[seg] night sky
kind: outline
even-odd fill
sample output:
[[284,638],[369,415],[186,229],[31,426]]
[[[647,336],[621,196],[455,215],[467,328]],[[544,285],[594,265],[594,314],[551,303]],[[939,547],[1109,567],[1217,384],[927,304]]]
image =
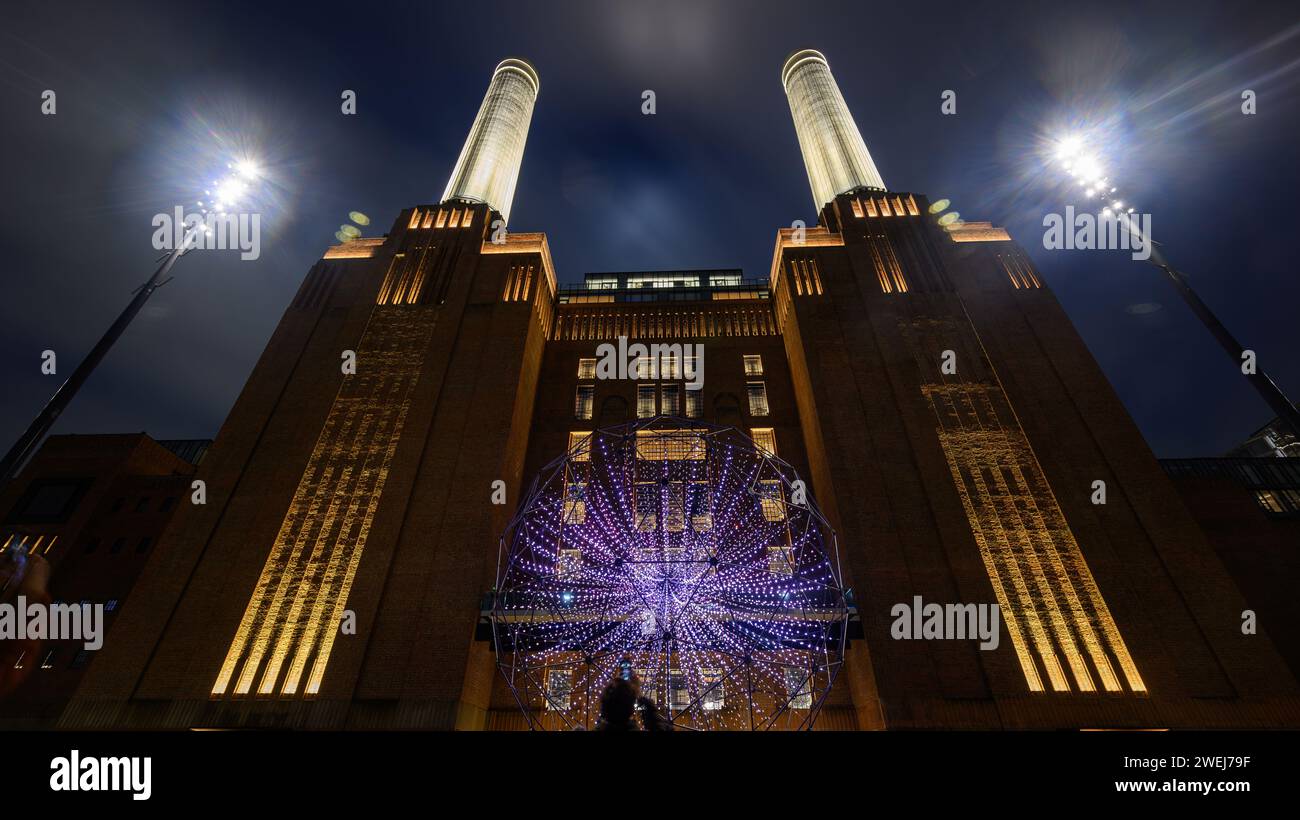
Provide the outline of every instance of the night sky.
[[[823,50],[887,185],[950,200],[964,218],[1004,224],[1032,256],[1158,456],[1220,455],[1273,416],[1156,270],[1119,252],[1047,251],[1042,247],[1042,215],[1079,201],[1039,149],[1068,122],[1084,123],[1106,139],[1101,152],[1127,200],[1149,214],[1169,256],[1284,390],[1300,396],[1300,285],[1295,262],[1300,121],[1300,12],[1295,3],[1057,3],[606,2],[298,3],[273,11],[270,3],[8,4],[0,34],[0,125],[5,195],[0,198],[0,396],[0,447],[6,450],[155,267],[151,218],[200,198],[229,151],[256,153],[268,169],[261,259],[241,262],[235,250],[187,255],[62,418],[55,433],[147,432],[158,438],[214,437],[295,290],[353,209],[374,220],[365,235],[382,235],[402,207],[438,201],[496,62],[517,55],[534,63],[542,80],[509,227],[547,233],[561,282],[578,282],[587,271],[741,266],[750,277],[767,276],[777,228],[816,216],[778,72],[786,55],[803,46]],[[59,376],[39,372],[44,349],[59,353]],[[357,116],[339,112],[344,88],[358,92]],[[957,116],[941,115],[941,92],[957,91]],[[1258,114],[1241,114],[1241,90],[1256,91]],[[57,91],[57,114],[40,113],[44,89]],[[657,114],[640,113],[645,89],[656,92]]]

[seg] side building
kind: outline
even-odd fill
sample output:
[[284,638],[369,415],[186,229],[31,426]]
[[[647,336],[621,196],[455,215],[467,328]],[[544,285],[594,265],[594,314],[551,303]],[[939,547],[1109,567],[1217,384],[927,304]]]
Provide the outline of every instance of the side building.
[[[121,609],[178,507],[190,503],[192,479],[209,441],[156,441],[144,434],[121,435],[58,435],[48,438],[20,475],[0,492],[0,546],[5,552],[5,571],[0,578],[0,600],[14,605],[21,595],[26,602],[103,606],[105,632],[97,637],[105,643]],[[11,641],[0,642],[0,725],[11,728],[41,727],[56,720],[100,650],[89,650],[79,640]]]

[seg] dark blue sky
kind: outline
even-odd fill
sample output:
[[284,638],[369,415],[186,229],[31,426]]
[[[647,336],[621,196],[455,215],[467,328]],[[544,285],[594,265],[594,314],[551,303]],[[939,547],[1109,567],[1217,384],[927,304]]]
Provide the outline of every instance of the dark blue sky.
[[[532,60],[542,80],[510,228],[546,231],[562,281],[577,281],[585,271],[740,266],[751,276],[767,275],[776,228],[816,217],[778,74],[785,55],[802,46],[824,51],[887,185],[951,200],[965,218],[1005,224],[1031,254],[1159,456],[1219,454],[1272,416],[1155,269],[1115,252],[1045,251],[1041,217],[1073,201],[1043,168],[1035,146],[1071,117],[1105,125],[1107,163],[1199,291],[1286,391],[1300,395],[1295,199],[1300,186],[1300,15],[1294,3],[947,4],[610,2],[293,4],[11,4],[0,40],[0,141],[5,162],[5,196],[0,199],[0,380],[0,446],[7,447],[153,269],[150,219],[208,186],[222,146],[247,147],[265,158],[275,187],[258,261],[242,262],[234,252],[199,253],[185,258],[55,428],[57,433],[147,431],[159,438],[214,436],[298,284],[353,209],[372,216],[371,236],[385,232],[400,208],[438,199],[497,60],[514,54]],[[40,375],[41,350],[59,353],[60,377]],[[339,113],[341,90],[358,92],[357,116]],[[939,113],[943,90],[957,91],[957,116]],[[1240,92],[1256,91],[1258,114],[1241,115]],[[43,89],[57,92],[57,115],[39,112]],[[645,89],[657,92],[657,115],[640,114]],[[1162,307],[1140,315],[1127,309],[1145,303]]]

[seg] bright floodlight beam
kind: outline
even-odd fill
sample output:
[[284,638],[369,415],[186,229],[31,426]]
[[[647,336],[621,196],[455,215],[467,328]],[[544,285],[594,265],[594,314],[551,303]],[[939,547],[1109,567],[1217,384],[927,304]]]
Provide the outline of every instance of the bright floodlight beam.
[[235,177],[231,177],[219,183],[216,189],[217,203],[220,210],[235,204],[246,193],[248,188],[247,183]]
[[[189,248],[197,232],[188,235],[170,251],[149,280],[137,289],[131,301],[63,384],[59,387],[34,420],[0,461],[0,487],[14,477],[94,370],[99,364],[154,292],[166,282],[175,263]],[[218,211],[249,191],[247,183],[239,179],[231,178],[218,183],[215,193],[225,201],[218,205]],[[250,160],[240,162],[240,174],[249,169],[256,175],[258,165]]]
[[[1186,277],[1169,263],[1158,244],[1149,235],[1145,240],[1151,243],[1152,252],[1148,261],[1162,270],[1186,303],[1216,339],[1239,369],[1248,351],[1230,332],[1187,282]],[[1095,154],[1089,153],[1086,140],[1080,135],[1069,135],[1057,142],[1055,153],[1056,159],[1072,177],[1088,188],[1084,194],[1090,198],[1096,193],[1115,193],[1117,189],[1103,176],[1102,166]],[[1253,373],[1242,373],[1279,418],[1290,427],[1293,434],[1300,440],[1300,414],[1295,405],[1262,368],[1256,367]],[[1125,208],[1122,200],[1114,199],[1109,207],[1103,208],[1103,214],[1110,216],[1112,211],[1127,222],[1131,230],[1138,230],[1127,215],[1133,213],[1134,207]]]

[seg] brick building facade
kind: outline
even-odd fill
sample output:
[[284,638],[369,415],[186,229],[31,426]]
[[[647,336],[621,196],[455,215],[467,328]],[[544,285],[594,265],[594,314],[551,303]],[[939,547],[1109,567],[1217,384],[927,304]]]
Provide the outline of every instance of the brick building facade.
[[[1118,728],[1273,727],[1300,725],[1300,689],[1267,635],[1242,635],[1243,598],[1029,258],[1002,230],[985,224],[941,225],[922,194],[886,190],[863,148],[844,160],[826,152],[857,133],[820,55],[800,51],[782,71],[821,218],[818,226],[778,230],[770,275],[755,283],[734,272],[697,271],[589,276],[583,288],[560,288],[544,234],[502,231],[538,81],[526,62],[500,65],[443,202],[404,210],[385,236],[336,245],[308,272],[198,473],[208,486],[208,504],[183,506],[142,575],[103,658],[91,668],[60,723],[67,727],[513,728],[524,724],[493,665],[491,645],[475,637],[483,595],[494,583],[499,537],[533,474],[568,448],[574,434],[662,412],[770,434],[781,457],[800,471],[835,530],[863,629],[819,723],[824,728]],[[985,652],[969,642],[893,640],[890,608],[918,595],[927,601],[999,604],[1005,621],[999,649]],[[704,387],[688,408],[684,378],[589,380],[584,361],[617,339],[703,345]],[[456,186],[503,161],[515,167],[473,196]],[[497,480],[504,481],[509,504],[489,502]],[[828,126],[807,112],[833,110]],[[339,629],[343,618],[355,618],[355,635]]]

